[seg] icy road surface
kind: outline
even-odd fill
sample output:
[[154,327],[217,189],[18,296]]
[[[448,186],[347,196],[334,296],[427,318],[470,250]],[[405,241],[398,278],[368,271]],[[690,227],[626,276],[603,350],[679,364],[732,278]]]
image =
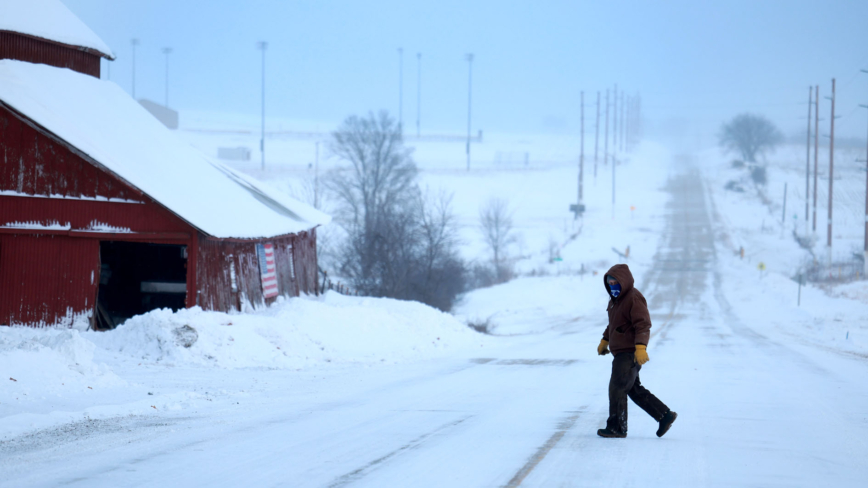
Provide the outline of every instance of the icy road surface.
[[655,437],[656,423],[632,404],[628,439],[600,439],[595,433],[607,416],[607,386],[611,357],[596,357],[595,350],[604,326],[604,309],[594,318],[564,316],[541,333],[517,336],[475,358],[458,358],[405,365],[307,372],[269,371],[228,371],[219,373],[178,369],[175,382],[192,385],[201,379],[203,387],[220,389],[254,383],[262,394],[217,405],[210,411],[172,417],[128,417],[77,423],[0,443],[0,486],[372,486],[452,487],[529,486],[865,486],[868,467],[868,358],[790,341],[785,343],[761,332],[761,325],[740,319],[739,304],[726,299],[724,270],[715,247],[715,211],[698,170],[683,161],[670,178],[666,230],[652,267],[636,281],[650,302],[653,324],[649,362],[641,371],[642,382],[680,416],[666,437]]

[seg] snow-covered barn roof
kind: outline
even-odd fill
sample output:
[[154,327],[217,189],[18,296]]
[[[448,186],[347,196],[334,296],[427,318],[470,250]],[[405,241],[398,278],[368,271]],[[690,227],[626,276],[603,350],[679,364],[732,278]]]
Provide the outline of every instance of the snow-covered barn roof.
[[116,58],[110,48],[85,24],[72,12],[58,0],[0,0],[0,30],[10,31],[45,39],[67,45],[91,49],[110,59]]
[[61,68],[10,60],[0,60],[0,102],[29,118],[163,205],[191,225],[213,237],[251,239],[297,233],[329,222],[331,218],[313,207],[298,201],[267,185],[221,164],[209,161],[203,154],[165,127],[115,83]]

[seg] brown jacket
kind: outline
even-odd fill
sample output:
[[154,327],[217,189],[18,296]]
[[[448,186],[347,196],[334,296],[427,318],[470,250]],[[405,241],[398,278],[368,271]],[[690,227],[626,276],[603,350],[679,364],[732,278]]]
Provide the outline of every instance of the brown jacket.
[[[609,322],[602,338],[609,341],[609,348],[613,354],[624,352],[634,352],[636,344],[648,344],[650,334],[651,322],[646,300],[640,292],[633,287],[634,279],[627,265],[623,264],[615,264],[604,276],[604,285],[610,298],[607,310]],[[609,286],[606,282],[606,275],[611,275],[621,284],[621,292],[617,298],[611,298]]]

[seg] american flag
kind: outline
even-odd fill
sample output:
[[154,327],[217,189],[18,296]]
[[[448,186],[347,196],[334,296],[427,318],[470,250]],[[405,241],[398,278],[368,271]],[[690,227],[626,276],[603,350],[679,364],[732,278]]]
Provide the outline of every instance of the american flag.
[[260,267],[263,292],[265,298],[275,297],[279,294],[273,245],[269,243],[255,245]]

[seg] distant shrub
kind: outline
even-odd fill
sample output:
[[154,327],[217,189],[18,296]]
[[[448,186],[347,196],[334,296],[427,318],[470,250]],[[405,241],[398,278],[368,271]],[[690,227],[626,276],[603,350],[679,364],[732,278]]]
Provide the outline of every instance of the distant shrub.
[[760,185],[765,185],[767,182],[767,174],[765,166],[758,165],[751,167],[751,178],[755,184]]
[[738,159],[734,159],[731,163],[731,167],[738,169],[744,168],[745,164],[743,160]]
[[730,180],[725,184],[725,189],[728,190],[740,193],[744,193],[744,188],[742,187],[740,183],[734,180]]

